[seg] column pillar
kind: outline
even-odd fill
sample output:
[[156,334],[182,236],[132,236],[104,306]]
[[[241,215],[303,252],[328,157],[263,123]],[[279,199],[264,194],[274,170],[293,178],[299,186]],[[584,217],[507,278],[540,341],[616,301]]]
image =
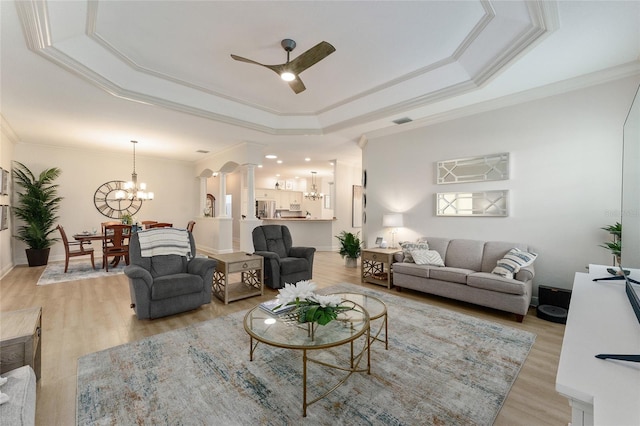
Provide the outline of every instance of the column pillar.
[[240,250],[247,253],[252,253],[255,251],[253,245],[252,232],[254,228],[262,224],[262,221],[255,217],[255,164],[247,164],[247,214],[246,219],[240,221]]

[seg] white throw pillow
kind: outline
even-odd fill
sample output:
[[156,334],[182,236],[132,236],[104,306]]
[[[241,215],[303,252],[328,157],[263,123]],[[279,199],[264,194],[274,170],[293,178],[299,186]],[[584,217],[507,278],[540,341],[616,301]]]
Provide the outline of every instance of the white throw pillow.
[[411,250],[411,254],[416,264],[422,265],[445,266],[443,261],[440,255],[437,251],[433,250],[415,249],[417,250]]
[[499,260],[496,267],[492,271],[492,273],[508,278],[514,278],[515,274],[522,268],[532,264],[537,257],[537,253],[532,253],[513,248],[506,254],[504,258]]
[[415,243],[411,242],[402,242],[401,245],[404,257],[403,262],[408,263],[414,263],[413,257],[411,254],[411,250],[428,250],[429,248],[428,243],[426,242]]

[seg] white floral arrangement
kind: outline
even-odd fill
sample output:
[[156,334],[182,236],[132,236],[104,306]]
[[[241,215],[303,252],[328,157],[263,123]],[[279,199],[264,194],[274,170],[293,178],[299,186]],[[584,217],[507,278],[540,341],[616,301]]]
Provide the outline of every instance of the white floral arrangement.
[[295,306],[299,323],[316,322],[321,325],[325,325],[337,318],[339,313],[352,310],[354,306],[346,306],[342,304],[345,302],[339,295],[324,295],[316,294],[316,284],[308,280],[304,280],[294,284],[285,284],[284,288],[280,289],[278,298],[279,304],[276,309],[282,306]]

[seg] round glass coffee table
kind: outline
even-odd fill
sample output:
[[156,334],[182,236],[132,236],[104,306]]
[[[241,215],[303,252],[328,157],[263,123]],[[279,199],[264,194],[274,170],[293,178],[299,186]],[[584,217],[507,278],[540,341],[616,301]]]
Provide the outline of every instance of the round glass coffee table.
[[[379,328],[375,331],[370,331],[370,340],[371,344],[376,340],[385,343],[385,349],[388,350],[388,315],[386,306],[383,301],[376,297],[361,293],[343,292],[339,292],[337,293],[330,293],[339,296],[346,300],[351,301],[363,307],[369,313],[370,324],[382,317],[382,321]],[[384,339],[382,339],[380,335],[383,329],[384,331]]]
[[[355,372],[365,372],[370,375],[370,338],[369,315],[366,309],[354,303],[356,309],[340,313],[337,319],[323,326],[312,323],[299,323],[286,313],[275,315],[264,310],[258,305],[246,313],[244,320],[244,327],[250,338],[250,361],[253,361],[255,350],[260,342],[271,346],[302,351],[303,359],[302,373],[303,395],[303,417],[306,417],[307,407],[330,394],[343,383]],[[307,365],[310,362],[346,372],[345,376],[333,387],[311,401],[307,401]],[[348,366],[335,365],[309,357],[308,351],[325,349],[339,346],[350,343],[350,361]],[[362,350],[356,353],[354,349],[354,341],[366,334],[366,341],[363,345]],[[361,368],[360,363],[366,353],[367,366]]]

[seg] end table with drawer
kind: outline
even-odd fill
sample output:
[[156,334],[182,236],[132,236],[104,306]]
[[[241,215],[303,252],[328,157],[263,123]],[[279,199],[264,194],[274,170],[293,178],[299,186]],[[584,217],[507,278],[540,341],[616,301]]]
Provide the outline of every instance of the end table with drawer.
[[37,380],[41,375],[41,351],[42,307],[34,307],[25,309],[3,312],[0,313],[0,373],[4,373],[25,365],[31,366],[35,373]]
[[208,256],[218,262],[213,276],[212,291],[214,295],[225,303],[250,297],[263,295],[264,289],[264,278],[263,257],[242,252],[210,255]]
[[398,248],[369,248],[361,250],[361,282],[366,282],[385,286],[390,289],[392,285],[392,272],[393,256],[402,250]]

